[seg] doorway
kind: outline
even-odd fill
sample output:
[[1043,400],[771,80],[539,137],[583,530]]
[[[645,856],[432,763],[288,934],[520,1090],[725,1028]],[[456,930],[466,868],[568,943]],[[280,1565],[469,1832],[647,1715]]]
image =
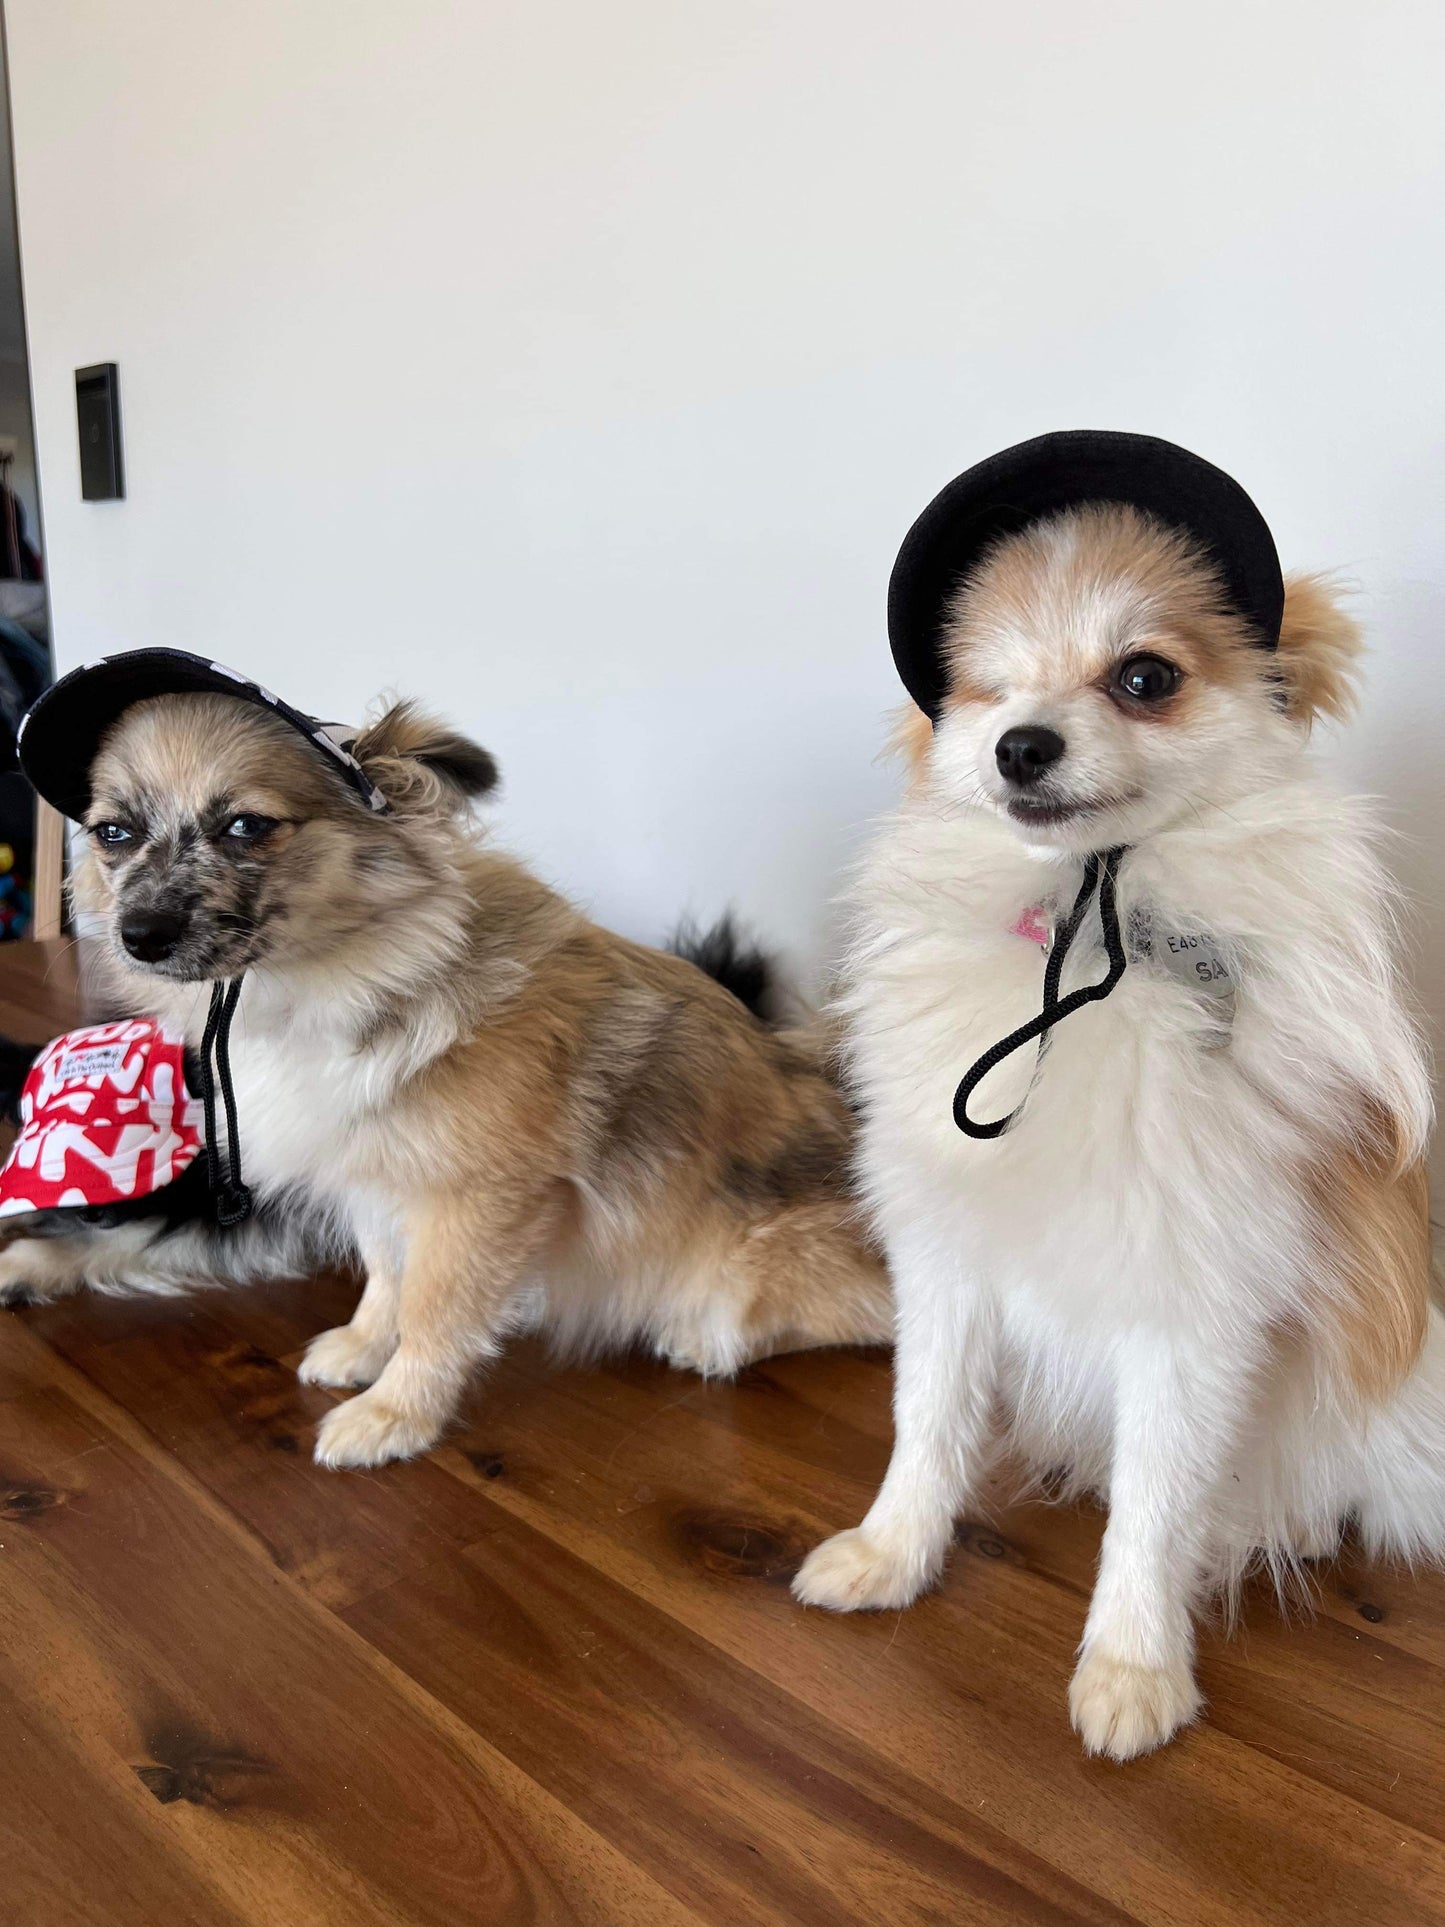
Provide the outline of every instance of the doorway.
[[[0,726],[6,752],[12,752],[15,732],[26,709],[52,680],[53,662],[43,555],[30,380],[17,233],[8,79],[0,35]],[[37,815],[33,794],[8,753],[0,761],[0,942],[58,931],[59,824],[43,822],[37,851]]]

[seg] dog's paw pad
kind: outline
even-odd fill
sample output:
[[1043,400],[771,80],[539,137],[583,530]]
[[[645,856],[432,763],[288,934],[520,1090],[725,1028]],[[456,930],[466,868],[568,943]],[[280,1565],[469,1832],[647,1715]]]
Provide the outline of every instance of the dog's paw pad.
[[910,1604],[925,1584],[927,1576],[920,1573],[917,1561],[903,1557],[874,1539],[861,1527],[843,1532],[824,1542],[809,1555],[794,1578],[792,1590],[801,1603],[822,1606],[838,1611],[899,1609]]
[[370,1386],[379,1375],[389,1357],[389,1348],[365,1338],[348,1325],[324,1331],[310,1342],[297,1373],[300,1381],[331,1387],[343,1388]]
[[319,1426],[314,1456],[317,1463],[333,1468],[365,1468],[419,1455],[435,1444],[441,1429],[387,1404],[372,1392],[365,1392],[333,1409]]
[[1090,1753],[1106,1755],[1118,1761],[1127,1761],[1160,1746],[1197,1716],[1203,1702],[1188,1664],[1167,1668],[1145,1667],[1097,1653],[1082,1658],[1071,1681],[1069,1700],[1072,1723]]

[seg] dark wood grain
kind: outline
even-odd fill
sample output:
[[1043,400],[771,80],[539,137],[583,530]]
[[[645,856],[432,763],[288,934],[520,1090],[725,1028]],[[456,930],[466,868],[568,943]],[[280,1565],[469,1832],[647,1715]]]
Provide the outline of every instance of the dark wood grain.
[[[33,1351],[33,1389],[0,1402],[0,1491],[8,1623],[0,1652],[3,1692],[26,1714],[43,1754],[68,1753],[69,1875],[85,1876],[96,1919],[106,1919],[111,1871],[88,1826],[89,1788],[111,1803],[126,1794],[130,1827],[149,1836],[148,1856],[211,1889],[218,1919],[448,1923],[461,1919],[684,1921],[689,1913],[466,1725],[277,1571],[258,1544],[92,1392],[73,1383],[26,1333],[11,1334],[11,1353]],[[50,1857],[36,1862],[22,1837],[8,1866],[31,1897],[25,1921],[68,1921],[68,1898],[50,1895]],[[8,1759],[5,1766],[24,1784],[24,1761]],[[147,1918],[169,1919],[156,1900]]]
[[[42,1927],[120,1923],[542,1922],[883,1923],[1054,1921],[1407,1923],[1445,1921],[1445,1581],[1342,1561],[1318,1572],[1316,1610],[1286,1625],[1268,1598],[1251,1598],[1233,1640],[1209,1627],[1201,1640],[1208,1720],[1163,1753],[1124,1769],[1083,1759],[1067,1726],[1065,1693],[1102,1527],[1093,1509],[1002,1505],[962,1529],[945,1586],[906,1615],[839,1619],[795,1607],[786,1580],[811,1542],[860,1515],[887,1459],[889,1376],[883,1355],[818,1354],[768,1361],[730,1385],[709,1385],[636,1358],[589,1371],[555,1368],[537,1344],[519,1344],[474,1392],[460,1428],[430,1459],[367,1476],[321,1473],[309,1460],[311,1433],[332,1395],[298,1385],[292,1368],[309,1336],[347,1315],[356,1282],[331,1275],[297,1285],[151,1301],[77,1300],[0,1317],[0,1919]],[[37,1040],[75,1020],[78,976],[70,952],[15,945],[0,953],[0,1024]]]

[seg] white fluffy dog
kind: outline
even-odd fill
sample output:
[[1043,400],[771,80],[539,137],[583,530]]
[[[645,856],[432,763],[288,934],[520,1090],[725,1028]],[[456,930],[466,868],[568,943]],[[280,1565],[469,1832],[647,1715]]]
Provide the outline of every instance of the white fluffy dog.
[[[1314,715],[1349,708],[1356,633],[1317,581],[1290,581],[1277,649],[1262,648],[1202,546],[1136,507],[1096,503],[1043,516],[988,547],[947,608],[935,728],[912,718],[913,788],[866,862],[846,993],[866,1188],[893,1272],[899,1308],[895,1449],[885,1483],[862,1525],[819,1546],[795,1581],[801,1600],[841,1610],[906,1606],[939,1575],[956,1521],[1000,1447],[1107,1498],[1110,1520],[1071,1694],[1072,1719],[1087,1748],[1124,1760],[1164,1742],[1201,1707],[1192,1667],[1195,1606],[1263,1556],[1277,1571],[1334,1549],[1349,1519],[1372,1550],[1412,1557],[1445,1549],[1445,1326],[1431,1305],[1423,1156],[1432,1115],[1426,1066],[1397,984],[1391,894],[1367,810],[1332,794],[1313,767],[1306,742]],[[967,1102],[973,1120],[1019,1115],[992,1141],[963,1135],[950,1109],[961,1072],[1039,1009],[1043,941],[1068,917],[1089,854],[1120,848],[1117,906],[1131,961],[1117,988],[991,1070]],[[1082,915],[1062,992],[1104,976],[1097,904]]]

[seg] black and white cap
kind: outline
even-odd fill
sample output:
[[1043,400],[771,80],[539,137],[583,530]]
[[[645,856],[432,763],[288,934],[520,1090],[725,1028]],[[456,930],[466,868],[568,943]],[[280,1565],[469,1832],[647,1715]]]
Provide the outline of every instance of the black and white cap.
[[1110,431],[1061,431],[1015,445],[980,462],[949,483],[920,514],[903,542],[891,575],[888,600],[888,630],[896,666],[915,703],[935,721],[947,692],[946,635],[954,596],[1002,539],[1057,513],[1091,503],[1129,504],[1190,537],[1215,564],[1224,591],[1262,649],[1277,647],[1283,611],[1283,583],[1276,547],[1264,517],[1238,482],[1203,458],[1157,437]]
[[161,695],[203,693],[224,695],[269,711],[301,734],[326,758],[371,811],[386,812],[390,805],[352,754],[357,731],[342,725],[326,723],[287,704],[262,685],[210,659],[177,649],[145,648],[106,657],[69,672],[36,700],[20,724],[15,743],[21,768],[40,796],[69,818],[83,819],[91,800],[90,770],[107,729],[132,705]]

